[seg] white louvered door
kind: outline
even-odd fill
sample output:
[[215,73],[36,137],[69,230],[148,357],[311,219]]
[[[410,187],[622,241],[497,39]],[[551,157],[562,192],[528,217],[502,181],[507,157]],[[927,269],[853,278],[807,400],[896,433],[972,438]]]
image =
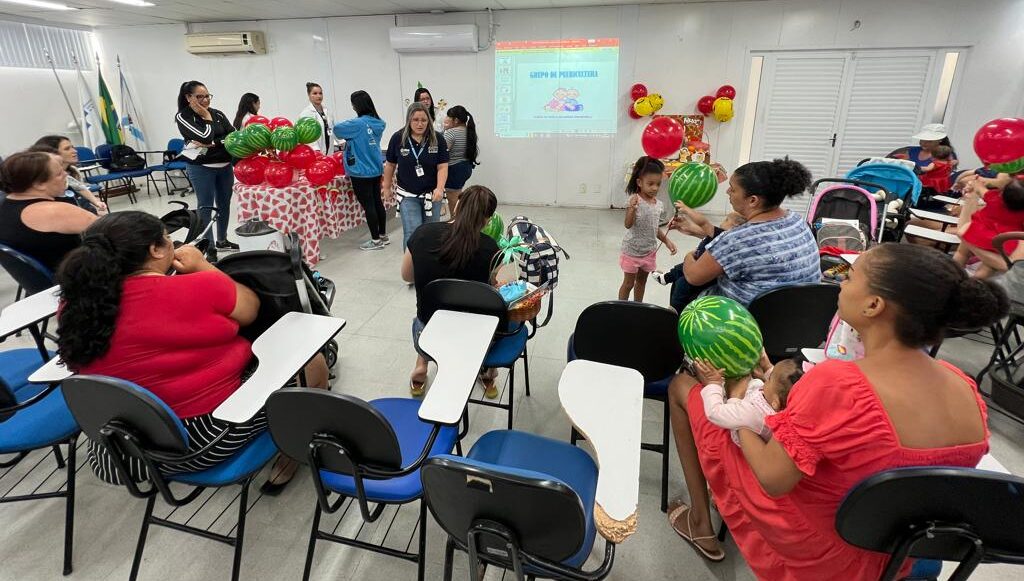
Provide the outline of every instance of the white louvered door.
[[[787,156],[804,164],[817,179],[831,174],[835,165],[833,143],[836,132],[844,80],[849,58],[848,53],[830,53],[766,54],[752,147],[751,161],[776,159]],[[784,206],[803,213],[809,203],[808,195],[785,202]]]

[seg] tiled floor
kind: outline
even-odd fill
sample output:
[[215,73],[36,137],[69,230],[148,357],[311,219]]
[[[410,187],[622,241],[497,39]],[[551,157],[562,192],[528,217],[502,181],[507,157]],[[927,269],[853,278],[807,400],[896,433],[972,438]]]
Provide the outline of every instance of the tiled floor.
[[[415,302],[414,292],[398,278],[401,252],[397,244],[372,253],[355,248],[367,236],[361,228],[322,245],[328,257],[317,268],[339,285],[333,313],[349,322],[339,338],[342,353],[333,389],[364,398],[407,395],[408,375],[414,359],[409,330]],[[565,343],[581,310],[593,302],[614,298],[621,279],[616,257],[622,234],[621,211],[500,207],[506,218],[523,212],[555,234],[572,257],[562,263],[553,319],[529,345],[532,397],[517,393],[515,428],[567,439],[569,424],[554,390],[565,363]],[[701,559],[671,531],[658,507],[659,457],[645,453],[642,462],[639,532],[618,548],[612,579],[668,580],[677,579],[736,581],[754,578],[733,544],[727,545],[727,560],[715,565]],[[86,468],[79,470],[74,578],[85,580],[126,579],[145,503],[130,497],[125,490],[103,485]],[[241,578],[267,580],[300,578],[315,498],[308,476],[304,473],[276,499],[251,495]],[[0,522],[5,533],[0,540],[0,580],[59,579],[63,515],[59,500],[0,505]],[[228,578],[231,564],[230,547],[156,527],[150,533],[140,579],[214,580]],[[314,562],[312,579],[415,579],[414,564],[333,544],[319,543]],[[338,530],[396,548],[414,542],[418,508],[415,503],[400,510],[389,509],[376,524],[363,526],[355,508],[339,519],[325,519],[323,527],[338,525]],[[61,486],[63,474],[55,471],[52,457],[39,454],[8,474],[0,469],[0,495]],[[234,527],[238,489],[223,491],[176,512],[173,518],[212,525],[213,530],[225,532]],[[993,413],[991,420],[993,454],[1014,473],[1024,474],[1024,428]],[[980,367],[991,347],[962,339],[948,342],[940,354],[972,373]],[[485,431],[505,427],[504,411],[472,406],[469,445]],[[428,579],[440,579],[444,536],[431,520],[428,525]],[[984,565],[974,577],[982,580],[1019,579],[1022,569]],[[645,432],[650,439],[659,434],[660,410],[649,404],[645,417]],[[141,195],[136,208],[162,215],[167,199]],[[684,494],[681,471],[673,456],[670,487],[673,495]],[[667,305],[667,289],[651,282],[646,300]],[[0,275],[0,303],[14,299],[14,285],[6,275]],[[392,217],[388,222],[393,240],[401,240],[400,223]],[[695,245],[695,240],[676,236],[682,253]],[[457,557],[457,580],[466,578],[465,559]],[[664,249],[658,259],[666,268],[675,261]],[[129,207],[126,199],[113,200],[114,210]],[[502,578],[499,572],[490,571],[488,579]]]

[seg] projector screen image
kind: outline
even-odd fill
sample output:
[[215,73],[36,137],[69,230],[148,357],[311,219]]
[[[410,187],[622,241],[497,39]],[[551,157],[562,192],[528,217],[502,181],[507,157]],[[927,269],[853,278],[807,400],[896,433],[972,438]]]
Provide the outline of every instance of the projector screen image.
[[606,39],[565,39],[561,40],[497,42],[495,46],[495,130],[498,137],[508,138],[529,137],[550,134],[615,134],[617,125],[619,40]]

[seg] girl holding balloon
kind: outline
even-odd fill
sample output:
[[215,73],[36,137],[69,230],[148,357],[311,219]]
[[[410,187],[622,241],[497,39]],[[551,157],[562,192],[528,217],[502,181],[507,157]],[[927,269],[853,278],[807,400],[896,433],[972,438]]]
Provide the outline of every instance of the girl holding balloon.
[[619,264],[625,274],[618,295],[619,300],[628,300],[631,291],[636,302],[643,302],[648,275],[656,270],[656,257],[659,240],[666,245],[672,255],[676,255],[677,249],[674,243],[667,238],[667,233],[658,227],[664,204],[656,198],[662,182],[665,169],[663,163],[656,159],[648,156],[641,156],[635,164],[626,191],[631,195],[628,202],[624,226],[627,231],[622,243]]

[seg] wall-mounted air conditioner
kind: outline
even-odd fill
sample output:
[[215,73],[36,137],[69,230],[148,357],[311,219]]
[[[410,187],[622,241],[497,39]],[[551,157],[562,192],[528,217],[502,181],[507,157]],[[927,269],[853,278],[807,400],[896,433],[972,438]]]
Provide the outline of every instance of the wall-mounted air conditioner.
[[476,25],[442,25],[434,26],[400,27],[390,29],[390,44],[395,51],[401,53],[452,52],[475,52],[479,51],[478,38],[478,29]]
[[186,49],[192,54],[266,54],[266,46],[263,32],[259,31],[241,32],[203,33],[185,34]]

